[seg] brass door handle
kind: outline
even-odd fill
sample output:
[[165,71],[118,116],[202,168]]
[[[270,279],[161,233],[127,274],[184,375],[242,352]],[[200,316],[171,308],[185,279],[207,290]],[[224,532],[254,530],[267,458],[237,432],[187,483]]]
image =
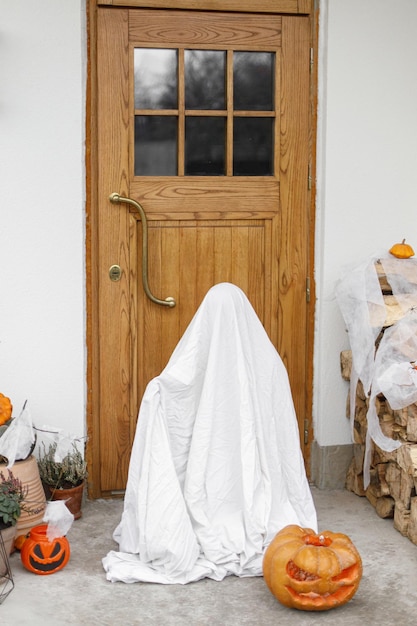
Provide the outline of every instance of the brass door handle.
[[133,199],[121,196],[118,193],[114,192],[109,197],[110,202],[114,204],[126,203],[134,207],[139,214],[142,224],[142,281],[144,290],[148,298],[155,303],[164,306],[173,307],[177,304],[173,297],[168,297],[164,300],[159,299],[152,294],[149,287],[148,278],[148,237],[147,218],[143,207]]

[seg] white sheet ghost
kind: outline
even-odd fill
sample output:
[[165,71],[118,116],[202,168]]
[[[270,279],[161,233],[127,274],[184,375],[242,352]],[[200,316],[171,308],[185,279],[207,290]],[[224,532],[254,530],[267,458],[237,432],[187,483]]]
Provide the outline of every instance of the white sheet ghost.
[[221,581],[226,575],[261,576],[264,551],[277,532],[289,523],[317,529],[316,512],[306,476],[300,446],[298,428],[286,369],[246,296],[239,288],[228,283],[221,283],[211,288],[177,346],[163,372],[149,383],[142,400],[130,464],[122,518],[114,533],[120,551],[110,551],[102,561],[108,580],[130,582],[140,581],[183,584],[206,577]]

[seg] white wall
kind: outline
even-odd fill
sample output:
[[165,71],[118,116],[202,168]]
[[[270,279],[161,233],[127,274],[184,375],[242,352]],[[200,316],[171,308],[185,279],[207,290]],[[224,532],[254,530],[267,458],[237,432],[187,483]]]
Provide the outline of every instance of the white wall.
[[85,395],[84,194],[84,137],[85,13],[82,0],[0,0],[0,85],[0,180],[1,184],[0,297],[0,391],[11,398],[17,415],[26,399],[35,425],[52,424],[80,435],[85,431]]
[[[85,393],[84,192],[85,0],[0,0],[1,21],[0,28],[0,180],[1,184],[0,301],[0,391],[11,397],[18,411],[27,397],[35,424],[49,423],[82,435],[85,427]],[[347,385],[340,377],[339,353],[349,345],[342,319],[334,298],[334,286],[345,265],[361,260],[405,237],[417,249],[417,37],[417,1],[409,0],[321,0],[321,10],[316,279],[317,291],[314,396],[315,435],[321,447],[351,442],[345,411]]]
[[368,258],[373,252],[387,251],[393,243],[404,238],[417,249],[417,1],[411,0],[322,0],[321,5],[319,136],[316,261],[317,298],[314,391],[314,414],[316,439],[321,446],[350,443],[348,423],[345,415],[347,384],[340,378],[339,352],[349,346],[342,318],[334,298],[334,286],[346,266]]

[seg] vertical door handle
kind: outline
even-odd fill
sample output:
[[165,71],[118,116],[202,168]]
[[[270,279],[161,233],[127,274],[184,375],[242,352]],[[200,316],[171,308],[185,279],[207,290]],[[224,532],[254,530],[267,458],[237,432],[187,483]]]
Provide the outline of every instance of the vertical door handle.
[[142,278],[143,288],[148,298],[155,303],[164,306],[173,307],[177,304],[173,297],[167,297],[164,301],[154,296],[151,292],[148,281],[148,237],[147,218],[143,207],[133,199],[121,196],[115,192],[109,196],[110,203],[117,204],[124,203],[133,206],[139,214],[142,224]]

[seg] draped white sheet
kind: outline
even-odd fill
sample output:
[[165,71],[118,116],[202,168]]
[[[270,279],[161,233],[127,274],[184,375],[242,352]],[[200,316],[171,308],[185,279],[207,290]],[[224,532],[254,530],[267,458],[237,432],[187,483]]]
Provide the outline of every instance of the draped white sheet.
[[317,530],[316,512],[306,477],[299,441],[299,434],[286,369],[244,293],[234,285],[222,282],[209,291],[162,373],[150,382],[143,396],[131,458],[122,519],[114,533],[120,551],[110,551],[102,561],[108,580],[129,583],[139,581],[183,584],[206,577],[221,581],[226,575],[261,576],[263,553],[275,534],[287,524],[297,524]]

